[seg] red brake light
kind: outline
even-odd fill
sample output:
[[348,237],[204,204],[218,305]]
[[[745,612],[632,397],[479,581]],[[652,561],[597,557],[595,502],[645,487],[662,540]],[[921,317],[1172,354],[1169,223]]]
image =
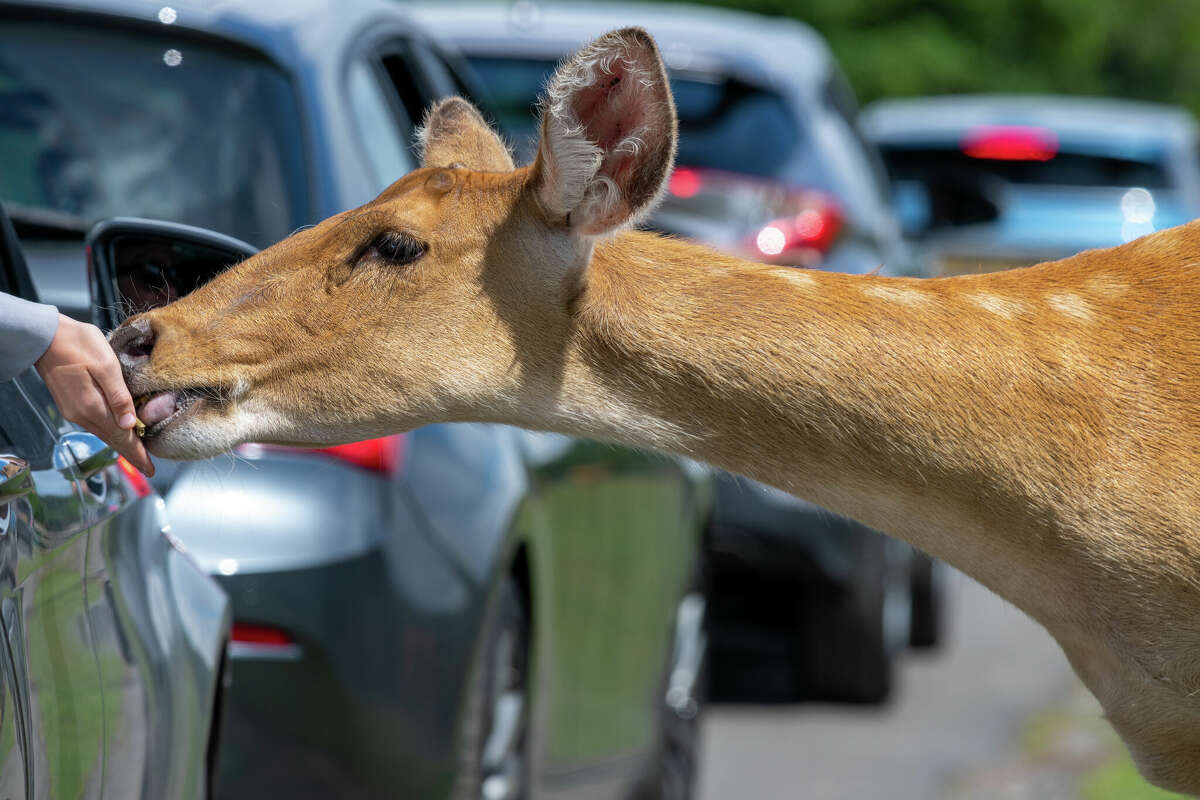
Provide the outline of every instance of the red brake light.
[[119,469],[125,477],[135,495],[139,498],[143,498],[148,496],[152,493],[152,489],[146,477],[128,461],[123,456],[119,456],[117,463]]
[[[758,231],[754,244],[760,254],[773,258],[778,256],[789,257],[797,251],[806,251],[816,256],[824,255],[832,245],[843,225],[843,216],[839,208],[830,200],[820,195],[806,195],[801,202],[803,209],[794,215],[777,219]],[[802,257],[802,261],[810,260]]]
[[1048,161],[1056,155],[1058,150],[1058,138],[1054,132],[1045,128],[1026,126],[977,126],[966,133],[961,142],[961,149],[969,157],[981,159],[1001,160]]
[[259,624],[240,622],[234,622],[232,626],[231,638],[233,642],[248,644],[274,646],[287,646],[295,644],[295,639],[285,631],[274,627]]
[[403,461],[403,435],[393,435],[385,437],[346,444],[328,448],[323,448],[316,451],[368,470],[392,475],[399,470]]
[[702,187],[703,180],[698,170],[686,167],[679,167],[672,174],[669,180],[668,189],[672,195],[682,198],[689,198],[698,194]]

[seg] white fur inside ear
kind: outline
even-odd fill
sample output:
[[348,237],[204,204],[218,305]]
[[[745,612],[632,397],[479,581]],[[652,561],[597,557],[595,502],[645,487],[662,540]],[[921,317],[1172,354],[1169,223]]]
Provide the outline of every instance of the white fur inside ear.
[[547,171],[543,187],[542,198],[547,210],[556,215],[566,216],[582,203],[586,190],[598,171],[602,161],[602,152],[598,146],[587,139],[582,127],[564,103],[559,111],[548,110],[544,144],[547,148],[545,166]]
[[630,223],[653,206],[653,201],[635,209],[618,180],[628,178],[639,155],[646,149],[646,139],[654,135],[651,125],[661,117],[663,103],[656,91],[661,80],[656,73],[657,61],[645,63],[627,40],[610,34],[589,44],[574,57],[561,65],[548,87],[544,102],[543,151],[546,172],[541,191],[542,200],[549,213],[570,217],[573,229],[609,231]]

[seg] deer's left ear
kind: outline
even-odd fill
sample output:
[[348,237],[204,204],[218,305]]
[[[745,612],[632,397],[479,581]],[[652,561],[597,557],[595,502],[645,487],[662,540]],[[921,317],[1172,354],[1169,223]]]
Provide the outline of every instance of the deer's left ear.
[[508,149],[502,140],[483,118],[474,105],[460,97],[451,97],[434,104],[417,134],[423,167],[443,167],[459,165],[478,171],[501,172],[512,171],[515,166]]
[[541,138],[533,171],[533,186],[541,203],[552,218],[565,220],[574,232],[587,236],[604,235],[636,221],[653,209],[665,187],[673,164],[677,136],[675,111],[665,67],[652,37],[641,28],[624,28],[598,38],[560,66],[550,82],[543,105]]

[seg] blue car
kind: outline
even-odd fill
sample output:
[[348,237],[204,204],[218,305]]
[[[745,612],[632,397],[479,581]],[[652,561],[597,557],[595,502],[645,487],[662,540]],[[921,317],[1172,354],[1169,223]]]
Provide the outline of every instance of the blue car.
[[1182,108],[1114,99],[1025,95],[972,95],[879,101],[862,112],[863,131],[878,144],[893,182],[896,201],[906,231],[931,258],[935,274],[946,275],[1002,269],[1066,257],[1086,249],[1113,246],[1145,234],[1184,223],[1200,214],[1200,166],[1196,144],[1199,131],[1192,115]]

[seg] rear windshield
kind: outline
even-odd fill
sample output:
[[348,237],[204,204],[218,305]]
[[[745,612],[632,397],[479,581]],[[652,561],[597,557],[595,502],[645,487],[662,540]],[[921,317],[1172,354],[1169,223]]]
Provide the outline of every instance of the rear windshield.
[[[798,121],[782,97],[773,92],[726,75],[672,74],[671,83],[679,117],[680,135],[677,162],[684,165],[740,172],[766,177],[778,176],[800,143],[801,133]],[[547,60],[476,56],[468,58],[491,97],[502,128],[515,137],[520,156],[528,160],[536,144],[537,104],[539,96],[555,67],[555,62]]]
[[880,150],[893,180],[925,180],[949,173],[987,174],[1015,184],[1085,187],[1143,187],[1149,189],[1168,188],[1170,179],[1164,166],[1159,160],[1136,160],[1060,150],[1046,161],[999,160],[972,158],[957,147],[938,147],[902,146],[882,144]]
[[182,37],[163,26],[163,33],[143,33],[95,24],[86,26],[54,21],[0,19],[0,200],[69,213],[90,222],[111,215],[156,217],[208,227],[262,246],[271,243],[307,221],[307,182],[298,131],[300,118],[291,84],[275,67],[240,50]]

